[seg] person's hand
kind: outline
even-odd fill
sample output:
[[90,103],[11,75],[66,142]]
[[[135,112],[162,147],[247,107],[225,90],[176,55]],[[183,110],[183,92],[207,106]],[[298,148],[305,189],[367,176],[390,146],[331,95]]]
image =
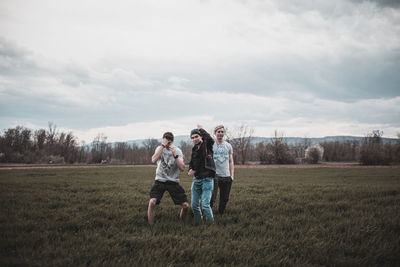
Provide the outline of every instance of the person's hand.
[[168,140],[164,138],[162,141],[162,146],[167,147],[169,142]]
[[194,176],[195,172],[195,170],[194,172],[191,168],[188,173],[189,176]]
[[231,176],[232,182],[234,180],[234,176]]
[[204,128],[201,126],[203,125],[198,124],[197,123],[197,128],[200,129]]
[[176,147],[172,145],[173,146],[168,147],[168,149],[172,152],[174,157],[176,156]]
[[172,141],[166,140],[168,139],[163,139],[162,144],[165,148],[169,149],[169,148],[171,145]]

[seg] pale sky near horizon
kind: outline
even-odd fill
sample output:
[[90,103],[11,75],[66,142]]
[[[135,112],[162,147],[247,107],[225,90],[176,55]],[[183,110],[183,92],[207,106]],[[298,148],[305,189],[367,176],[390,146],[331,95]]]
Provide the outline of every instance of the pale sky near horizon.
[[272,136],[276,128],[286,136],[315,137],[338,135],[362,136],[376,129],[382,130],[385,137],[395,137],[400,131],[400,1],[338,0],[334,1],[308,0],[281,1],[277,0],[229,0],[105,1],[1,0],[0,5],[0,131],[20,125],[33,129],[46,128],[50,121],[62,130],[71,131],[81,140],[89,142],[99,133],[105,134],[109,141],[122,141],[152,137],[159,138],[166,130],[178,135],[186,135],[199,123],[209,130],[221,123],[232,129],[243,124],[253,128],[255,136]]

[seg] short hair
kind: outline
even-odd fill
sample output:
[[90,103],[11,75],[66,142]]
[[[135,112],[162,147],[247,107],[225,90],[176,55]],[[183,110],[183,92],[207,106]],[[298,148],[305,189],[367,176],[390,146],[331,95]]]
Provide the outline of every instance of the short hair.
[[195,135],[193,134],[197,134],[201,136],[201,133],[199,129],[196,128],[192,130],[190,134],[190,136]]
[[165,138],[170,141],[174,141],[174,134],[173,136],[172,132],[166,132],[163,134],[163,138]]
[[224,126],[223,125],[219,125],[214,128],[214,133],[218,132],[216,131],[222,128],[225,130]]

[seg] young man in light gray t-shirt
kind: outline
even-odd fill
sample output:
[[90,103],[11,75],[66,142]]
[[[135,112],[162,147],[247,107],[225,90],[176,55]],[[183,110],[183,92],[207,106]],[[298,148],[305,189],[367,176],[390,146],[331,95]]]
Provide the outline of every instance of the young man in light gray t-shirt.
[[174,203],[174,204],[183,206],[180,212],[181,221],[185,219],[189,205],[187,199],[184,189],[179,185],[178,170],[183,171],[185,167],[183,159],[183,154],[181,150],[173,145],[174,135],[170,132],[166,132],[163,136],[162,144],[156,148],[155,152],[151,159],[153,163],[157,162],[155,181],[150,190],[150,199],[148,207],[148,221],[150,225],[154,225],[155,213],[155,206],[160,203],[162,197],[165,191],[168,191]]
[[233,152],[232,145],[225,141],[224,142],[225,130],[224,125],[220,125],[214,128],[214,133],[216,137],[216,141],[213,146],[215,166],[216,166],[216,175],[214,181],[214,189],[211,201],[210,202],[211,207],[212,207],[216,199],[218,192],[218,187],[220,191],[220,197],[218,210],[219,214],[223,214],[225,210],[227,204],[229,200],[229,196],[231,188],[232,183],[234,179],[234,173]]

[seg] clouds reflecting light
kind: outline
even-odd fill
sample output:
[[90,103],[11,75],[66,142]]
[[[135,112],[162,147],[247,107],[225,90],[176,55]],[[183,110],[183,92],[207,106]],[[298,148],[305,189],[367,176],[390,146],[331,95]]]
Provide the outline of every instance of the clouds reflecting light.
[[394,137],[400,130],[400,6],[397,1],[360,1],[346,0],[330,1],[196,1],[78,1],[55,2],[48,0],[33,1],[8,0],[0,2],[0,129],[19,125],[46,128],[49,120],[62,128],[71,130],[88,143],[99,132],[105,133],[111,142],[159,136],[165,130],[171,130],[178,134],[185,134],[199,122],[210,128],[220,123],[233,127],[244,123],[254,128],[257,136],[271,136],[275,128],[284,131],[287,136],[363,135],[374,129],[383,130],[386,137]]

